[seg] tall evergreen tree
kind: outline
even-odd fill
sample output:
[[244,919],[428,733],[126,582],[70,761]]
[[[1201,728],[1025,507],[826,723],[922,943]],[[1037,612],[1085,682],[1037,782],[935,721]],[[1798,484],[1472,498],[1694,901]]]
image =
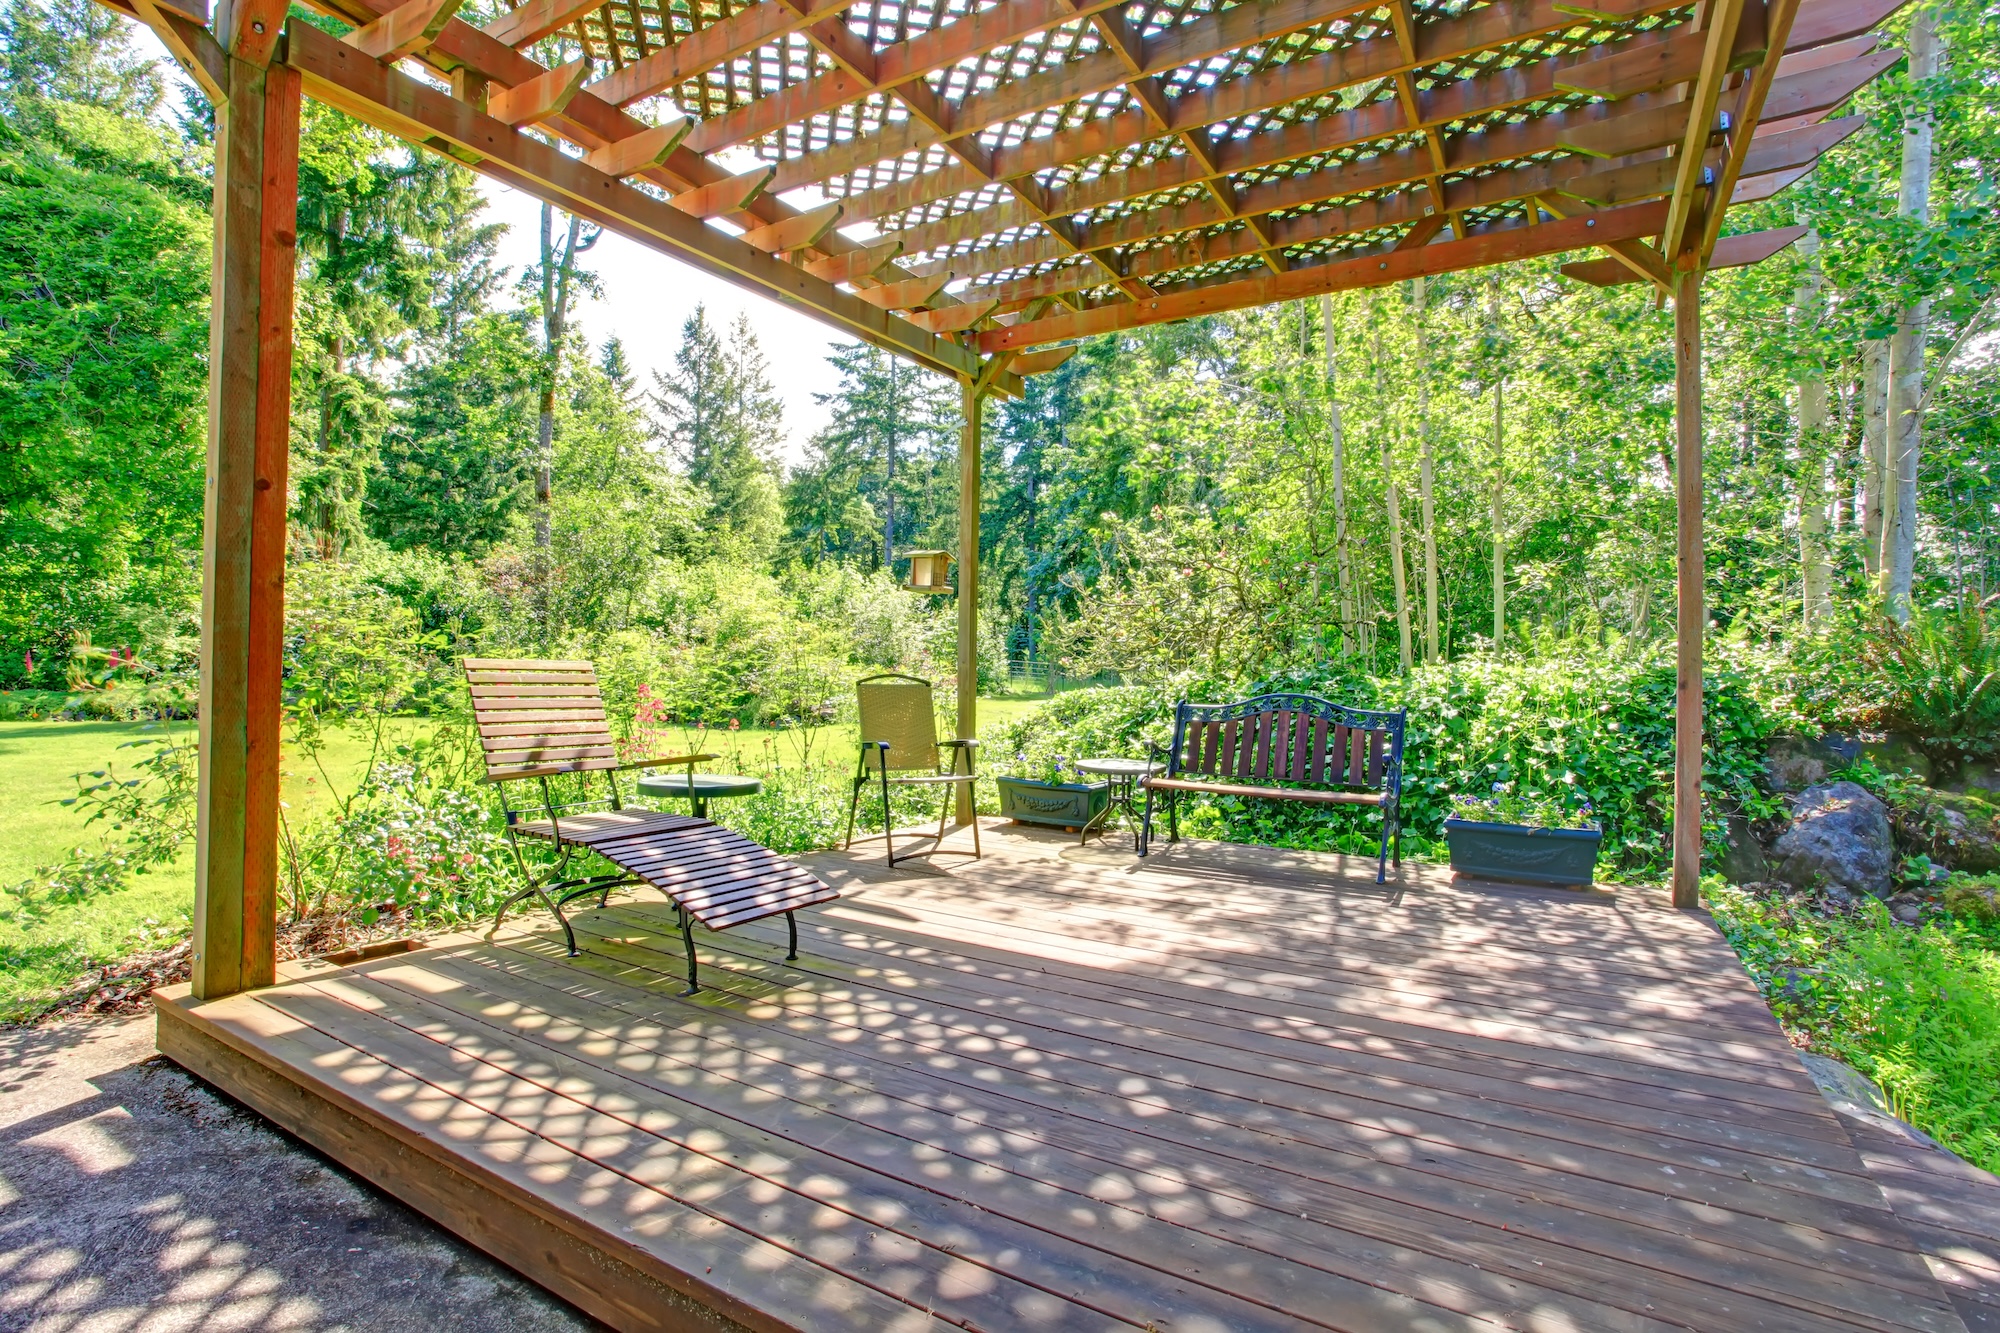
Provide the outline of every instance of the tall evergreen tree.
[[671,372],[655,372],[653,402],[660,418],[659,429],[693,486],[704,497],[710,521],[721,535],[748,544],[745,554],[768,555],[776,539],[779,519],[774,447],[782,422],[782,406],[770,381],[766,361],[746,318],[739,317],[725,341],[700,304],[685,323]]

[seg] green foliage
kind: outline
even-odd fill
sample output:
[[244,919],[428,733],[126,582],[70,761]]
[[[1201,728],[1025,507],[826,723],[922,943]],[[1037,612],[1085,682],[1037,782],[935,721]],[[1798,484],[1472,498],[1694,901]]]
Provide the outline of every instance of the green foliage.
[[1463,793],[1453,795],[1449,805],[1449,817],[1460,820],[1555,829],[1595,829],[1587,799],[1570,795],[1564,788],[1574,786],[1575,773],[1564,773],[1565,782],[1550,784],[1554,789],[1523,790],[1517,782],[1496,782],[1490,793]]
[[532,385],[540,357],[521,313],[486,313],[468,320],[461,330],[404,367],[396,384],[396,413],[382,441],[364,503],[370,531],[397,550],[421,547],[440,554],[480,557],[506,537],[529,496],[530,448],[536,426]]
[[[1629,875],[1658,871],[1669,860],[1675,676],[1670,656],[1650,650],[1625,658],[1605,658],[1580,646],[1540,662],[1483,656],[1414,671],[1407,679],[1316,667],[1238,685],[1182,680],[1169,687],[1078,691],[1060,697],[999,733],[1003,754],[1022,754],[1028,767],[1044,767],[1054,755],[1143,755],[1148,738],[1164,744],[1171,735],[1172,707],[1179,697],[1218,701],[1277,691],[1303,691],[1356,707],[1407,709],[1403,796],[1404,826],[1420,848],[1442,837],[1442,822],[1457,798],[1485,799],[1499,784],[1520,808],[1587,809],[1604,834],[1604,857]],[[1721,802],[1767,814],[1770,801],[1755,785],[1763,766],[1763,743],[1775,728],[1745,672],[1726,665],[1707,673],[1707,786],[1711,834],[1719,834]],[[1368,850],[1379,833],[1379,814],[1371,809],[1318,808],[1296,803],[1247,803],[1231,798],[1211,803],[1221,813],[1218,831],[1233,839],[1315,849]]]
[[688,479],[705,500],[705,526],[740,558],[768,558],[777,543],[781,525],[780,500],[770,442],[779,435],[782,408],[769,379],[766,363],[746,317],[740,315],[726,342],[708,320],[705,307],[698,305],[684,325],[672,373],[655,372],[654,404],[662,417],[661,435],[676,452]]
[[1155,688],[1117,687],[1066,692],[992,731],[989,752],[982,757],[988,769],[1057,783],[1077,780],[1067,767],[1079,758],[1102,757],[1146,758],[1151,743],[1164,747],[1171,737],[1174,700]]
[[163,633],[198,591],[198,568],[188,556],[200,519],[208,245],[206,220],[179,186],[177,159],[158,131],[93,107],[55,104],[41,121],[42,138],[26,138],[12,125],[0,125],[0,679],[24,680],[24,654],[32,648],[53,685],[66,646],[81,628],[114,642]]
[[1952,766],[1966,759],[1988,757],[2000,752],[2000,627],[1990,613],[1975,609],[1959,613],[1915,609],[1907,626],[1884,620],[1861,644],[1865,662],[1874,670],[1881,684],[1880,722],[1911,735],[1933,760]]
[[1712,915],[1785,1026],[1815,1049],[1854,1066],[1886,1090],[1895,1112],[1986,1170],[2000,1169],[2000,951],[2000,933],[1990,923],[1940,922],[1912,928],[1897,923],[1879,903],[1866,899],[1853,915],[1820,915],[1798,900],[1762,897],[1716,884],[1706,890]]

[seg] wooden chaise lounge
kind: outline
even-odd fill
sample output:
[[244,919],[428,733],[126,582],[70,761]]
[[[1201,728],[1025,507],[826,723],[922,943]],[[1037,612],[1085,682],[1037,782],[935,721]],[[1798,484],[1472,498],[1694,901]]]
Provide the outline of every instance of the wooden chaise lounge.
[[[562,909],[570,900],[595,894],[603,906],[613,888],[642,884],[660,890],[675,907],[686,952],[689,995],[699,990],[692,923],[717,931],[783,913],[788,923],[791,959],[797,958],[796,910],[838,898],[838,892],[810,872],[736,832],[705,819],[624,805],[616,774],[628,770],[691,765],[715,756],[695,754],[619,762],[592,664],[587,661],[547,661],[467,658],[464,663],[489,782],[500,784],[507,833],[525,886],[499,907],[495,928],[515,901],[538,897],[562,926],[570,957],[578,953],[574,932]],[[561,802],[550,780],[574,775],[584,784],[601,771],[607,794]],[[554,866],[537,875],[521,849],[523,836],[552,843],[562,852]],[[507,798],[508,783],[537,780],[541,810],[517,810]],[[579,853],[611,862],[612,872],[568,876],[571,858]]]

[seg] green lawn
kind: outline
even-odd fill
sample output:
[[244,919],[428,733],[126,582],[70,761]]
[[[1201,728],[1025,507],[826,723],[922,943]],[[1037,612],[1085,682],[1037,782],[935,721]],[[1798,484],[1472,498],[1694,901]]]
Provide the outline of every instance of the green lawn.
[[[7,889],[28,878],[37,867],[62,860],[72,849],[99,841],[74,810],[58,803],[76,791],[75,774],[103,768],[127,769],[137,752],[119,747],[135,737],[160,735],[162,725],[132,722],[37,722],[0,722],[0,1023],[71,986],[84,972],[142,946],[172,939],[185,930],[192,904],[192,848],[174,864],[137,877],[127,888],[28,916]],[[849,724],[825,727],[814,733],[669,729],[668,739],[683,750],[697,744],[722,758],[705,766],[712,771],[766,772],[776,763],[853,764],[856,730]],[[316,762],[286,750],[282,796],[292,819],[307,817],[350,789],[366,768],[372,739],[365,734],[333,730]],[[981,699],[982,732],[1037,706],[1038,699]],[[421,735],[432,725],[421,719],[396,719],[385,739],[388,746]]]

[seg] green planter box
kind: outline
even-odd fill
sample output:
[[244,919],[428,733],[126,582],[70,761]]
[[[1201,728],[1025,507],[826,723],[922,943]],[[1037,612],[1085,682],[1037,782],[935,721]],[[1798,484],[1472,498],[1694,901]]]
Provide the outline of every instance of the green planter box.
[[1109,798],[1108,783],[1076,783],[1054,784],[1033,780],[1002,776],[995,779],[999,791],[1002,816],[1025,823],[1079,829],[1107,808]]
[[1453,870],[1472,877],[1547,886],[1583,887],[1591,885],[1602,833],[1594,829],[1555,829],[1448,819],[1443,821]]

